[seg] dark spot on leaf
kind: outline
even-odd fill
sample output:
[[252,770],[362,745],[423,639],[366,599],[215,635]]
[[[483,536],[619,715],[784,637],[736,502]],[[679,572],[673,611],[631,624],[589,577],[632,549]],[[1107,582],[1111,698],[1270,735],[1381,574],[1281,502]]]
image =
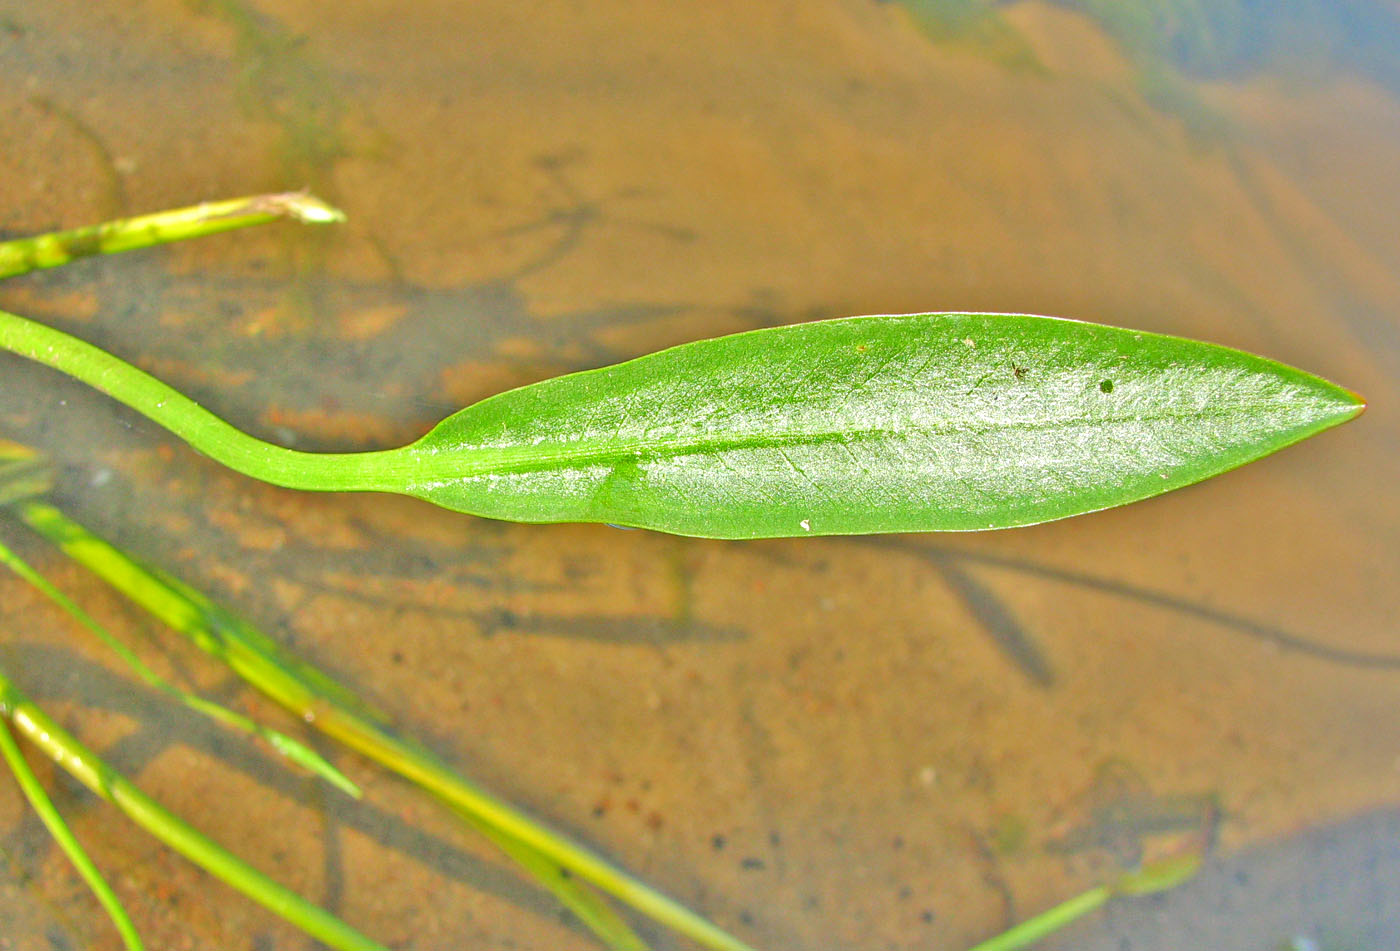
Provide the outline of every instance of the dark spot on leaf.
[[62,243],[64,251],[71,257],[75,258],[92,256],[100,252],[102,234],[101,230],[97,228],[80,229],[66,238]]
[[1111,393],[1113,389],[1114,385],[1112,381],[1106,379],[1100,382],[1099,387],[1100,391],[1104,393]]

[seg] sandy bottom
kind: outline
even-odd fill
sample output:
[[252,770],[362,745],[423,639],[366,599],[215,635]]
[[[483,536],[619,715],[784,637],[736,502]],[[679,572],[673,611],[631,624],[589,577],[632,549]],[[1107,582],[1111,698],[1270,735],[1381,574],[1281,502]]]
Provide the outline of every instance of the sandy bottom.
[[[0,435],[40,446],[59,461],[58,503],[96,530],[209,591],[354,686],[460,769],[589,843],[763,949],[957,949],[1184,842],[1208,842],[1208,871],[1176,896],[1120,908],[1064,946],[1272,948],[1313,935],[1311,911],[1285,920],[1270,900],[1335,909],[1397,878],[1394,854],[1376,852],[1373,810],[1396,806],[1400,736],[1398,363],[1400,359],[1400,101],[1348,75],[1196,85],[1216,121],[1205,128],[1145,101],[1134,69],[1088,21],[1033,2],[1007,12],[1040,65],[1012,65],[974,44],[933,42],[896,5],[854,0],[783,3],[343,2],[87,3],[53,0],[0,15],[0,229],[15,235],[271,188],[311,186],[351,215],[337,231],[276,228],[76,266],[0,285],[0,307],[50,321],[131,358],[257,434],[311,449],[377,448],[409,440],[456,407],[504,388],[724,331],[854,313],[969,309],[1042,312],[1207,338],[1304,366],[1368,395],[1362,420],[1209,484],[1124,510],[1002,534],[719,544],[590,526],[510,526],[443,514],[405,499],[290,494],[227,473],[91,391],[16,360],[0,360]],[[591,939],[474,837],[358,758],[328,750],[369,794],[354,804],[146,692],[17,580],[0,578],[0,662],[37,698],[149,791],[249,859],[397,949],[589,949]],[[297,933],[175,858],[60,777],[55,795],[156,948],[304,949]],[[11,784],[0,781],[0,949],[111,948],[117,940]],[[174,676],[280,723],[263,702],[16,529],[3,534]],[[1225,939],[1223,929],[1226,913],[1258,943]],[[1303,830],[1340,827],[1335,848]],[[1393,903],[1376,926],[1395,943]]]

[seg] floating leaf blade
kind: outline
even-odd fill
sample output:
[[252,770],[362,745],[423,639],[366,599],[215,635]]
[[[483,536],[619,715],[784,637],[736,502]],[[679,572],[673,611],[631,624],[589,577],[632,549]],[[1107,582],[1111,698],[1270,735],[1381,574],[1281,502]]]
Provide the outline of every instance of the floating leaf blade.
[[735,538],[1001,528],[1037,523],[1138,500],[1230,470],[1354,416],[1365,407],[1353,393],[1314,376],[1261,357],[1206,343],[1055,318],[1000,314],[924,314],[849,318],[758,330],[679,346],[617,365],[555,378],[488,398],[450,417],[385,464],[405,483],[395,487],[449,508],[518,522],[600,521],[705,537]]

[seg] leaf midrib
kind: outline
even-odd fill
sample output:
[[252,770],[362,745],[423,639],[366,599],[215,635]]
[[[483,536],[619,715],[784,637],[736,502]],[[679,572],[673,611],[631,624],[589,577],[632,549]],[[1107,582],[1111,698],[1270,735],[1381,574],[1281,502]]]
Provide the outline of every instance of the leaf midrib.
[[[730,450],[768,448],[899,437],[911,433],[933,435],[957,433],[972,435],[1010,431],[1052,431],[1086,427],[1261,415],[1258,411],[1273,411],[1286,401],[1272,401],[1184,411],[1108,416],[1076,417],[1045,421],[1009,421],[971,425],[955,424],[896,428],[886,426],[812,432],[757,433],[705,438],[660,437],[653,440],[592,446],[580,442],[557,451],[541,453],[540,447],[475,447],[442,449],[419,445],[407,448],[437,456],[464,454],[467,464],[453,467],[451,481],[483,475],[515,474],[557,468],[562,463],[575,468],[611,462],[639,462],[693,454],[722,453]],[[1304,423],[1294,421],[1287,428],[1295,428],[1315,422],[1327,414],[1320,414]],[[1351,411],[1350,407],[1337,407],[1337,415]],[[439,470],[444,467],[440,461],[431,467]]]

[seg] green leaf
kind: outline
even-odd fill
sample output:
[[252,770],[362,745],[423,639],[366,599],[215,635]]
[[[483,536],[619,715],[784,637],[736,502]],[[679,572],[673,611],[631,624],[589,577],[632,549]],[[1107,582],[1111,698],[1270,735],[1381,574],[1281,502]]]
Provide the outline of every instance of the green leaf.
[[1207,343],[1047,317],[991,314],[928,314],[849,318],[748,332],[676,347],[618,365],[564,376],[500,394],[449,417],[419,441],[398,451],[379,454],[363,472],[376,488],[405,492],[474,515],[528,522],[606,522],[696,536],[738,538],[1004,528],[1042,522],[1139,500],[1225,472],[1355,416],[1365,407],[1355,394],[1307,373],[1257,356]]
[[0,347],[72,374],[142,412],[213,458],[245,474],[287,487],[316,490],[400,492],[477,515],[528,522],[600,521],[697,536],[733,538],[1004,528],[1056,519],[1142,499],[1231,469],[1355,416],[1365,405],[1346,389],[1273,361],[1206,343],[1045,317],[985,314],[938,314],[860,317],[757,331],[688,344],[615,366],[561,377],[489,398],[454,415],[406,448],[364,453],[316,455],[271,445],[241,432],[164,384],[96,347],[16,315],[0,312]]
[[114,924],[127,951],[144,951],[144,944],[120,901],[105,880],[55,806],[20,750],[4,719],[0,715],[0,756],[10,768],[20,788],[57,843],[67,856]]

